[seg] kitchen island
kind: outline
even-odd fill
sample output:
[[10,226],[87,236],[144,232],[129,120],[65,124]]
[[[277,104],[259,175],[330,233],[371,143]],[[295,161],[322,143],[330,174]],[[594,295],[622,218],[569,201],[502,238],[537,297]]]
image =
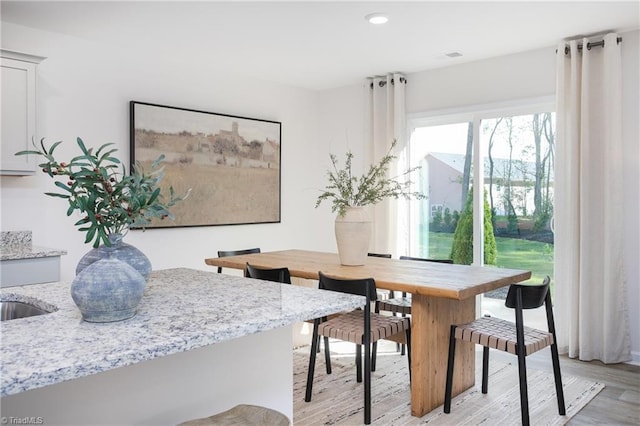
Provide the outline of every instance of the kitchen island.
[[262,405],[281,411],[292,419],[292,323],[362,306],[365,298],[191,269],[169,269],[152,273],[136,316],[126,321],[100,324],[84,322],[69,293],[70,283],[63,282],[3,289],[0,293],[1,300],[25,301],[55,312],[39,316],[1,322],[2,339],[0,351],[1,405],[3,418],[37,418],[48,424],[173,424],[189,419],[208,416],[241,403]]

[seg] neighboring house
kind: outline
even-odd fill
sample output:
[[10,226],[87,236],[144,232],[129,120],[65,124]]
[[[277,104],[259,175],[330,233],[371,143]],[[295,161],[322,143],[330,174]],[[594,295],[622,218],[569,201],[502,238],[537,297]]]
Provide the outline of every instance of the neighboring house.
[[[460,212],[463,208],[462,193],[462,180],[464,168],[465,156],[461,154],[431,152],[425,157],[431,218],[439,210],[444,211],[447,207],[452,213],[455,209]],[[506,215],[507,211],[504,204],[505,186],[511,176],[512,203],[518,215],[531,214],[534,208],[533,193],[535,178],[535,163],[518,160],[513,160],[509,171],[509,159],[493,158],[493,193],[494,207],[498,215]],[[484,158],[484,180],[485,188],[488,192],[491,181],[489,158]],[[553,171],[550,173],[550,185],[553,186]]]
[[464,166],[464,155],[440,153],[430,153],[425,158],[426,165],[424,168],[427,172],[426,188],[428,189],[430,216],[432,219],[439,209],[442,213],[447,207],[452,213],[454,210],[461,211],[462,189],[462,178]]

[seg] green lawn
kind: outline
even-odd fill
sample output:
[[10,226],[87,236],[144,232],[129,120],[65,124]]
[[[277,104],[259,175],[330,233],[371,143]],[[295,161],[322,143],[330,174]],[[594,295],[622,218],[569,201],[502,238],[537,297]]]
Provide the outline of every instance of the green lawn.
[[[531,282],[541,283],[546,274],[553,278],[553,245],[539,242],[510,238],[496,237],[497,249],[497,267],[531,270],[532,274]],[[435,233],[431,232],[429,235],[429,249],[427,254],[422,249],[419,256],[434,258],[449,258],[452,244],[453,234],[449,233]]]

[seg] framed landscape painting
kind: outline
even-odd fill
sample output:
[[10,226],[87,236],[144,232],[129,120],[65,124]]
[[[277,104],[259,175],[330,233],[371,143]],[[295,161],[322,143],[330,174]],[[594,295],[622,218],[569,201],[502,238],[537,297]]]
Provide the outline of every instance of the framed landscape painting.
[[160,155],[164,154],[164,177],[160,184],[165,194],[172,185],[177,194],[183,194],[191,187],[191,193],[185,201],[176,204],[171,210],[175,215],[175,220],[154,220],[150,228],[243,224],[276,223],[281,221],[281,123],[272,121],[131,101],[130,114],[131,163],[139,161],[147,171]]

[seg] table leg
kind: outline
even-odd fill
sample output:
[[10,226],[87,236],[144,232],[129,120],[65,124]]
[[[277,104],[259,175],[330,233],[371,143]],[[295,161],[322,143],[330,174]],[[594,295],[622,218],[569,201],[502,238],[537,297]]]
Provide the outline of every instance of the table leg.
[[[412,375],[411,398],[411,415],[421,417],[441,405],[444,401],[448,349],[451,324],[461,324],[475,320],[475,298],[458,300],[412,294]],[[474,385],[475,379],[475,364],[474,345],[466,342],[456,342],[455,366],[453,382],[453,396],[458,394]]]

